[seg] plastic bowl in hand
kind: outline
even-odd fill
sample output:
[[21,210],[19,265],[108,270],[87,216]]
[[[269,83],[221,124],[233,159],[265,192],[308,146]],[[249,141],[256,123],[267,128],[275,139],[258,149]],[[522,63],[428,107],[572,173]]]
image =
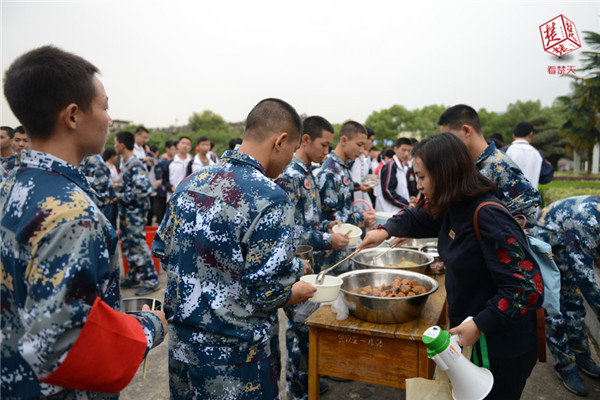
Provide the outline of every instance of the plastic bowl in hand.
[[362,229],[354,225],[346,223],[336,225],[331,229],[335,233],[341,233],[347,235],[349,239],[348,247],[352,247],[357,244],[362,234]]
[[301,277],[300,280],[306,282],[311,283],[316,286],[317,290],[312,298],[308,300],[317,303],[334,301],[337,297],[339,293],[342,283],[342,279],[336,276],[329,275],[325,275],[325,278],[323,284],[316,283],[317,274],[309,274]]
[[391,212],[387,212],[377,211],[379,212],[375,212],[375,217],[377,226],[378,225],[384,225],[388,220],[389,219],[395,215],[395,214]]
[[152,309],[154,303],[154,310],[162,310],[162,302],[158,299],[147,297],[133,297],[131,298],[123,298],[123,311],[129,314],[137,314],[142,311],[143,305],[147,305]]

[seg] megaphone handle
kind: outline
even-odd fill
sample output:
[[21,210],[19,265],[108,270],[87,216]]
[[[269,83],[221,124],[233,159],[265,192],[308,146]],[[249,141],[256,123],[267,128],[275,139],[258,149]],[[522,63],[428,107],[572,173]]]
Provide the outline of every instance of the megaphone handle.
[[460,354],[462,354],[462,349],[458,343],[460,338],[459,339],[459,335],[451,335],[450,340],[452,346],[452,344],[456,345],[454,347],[456,351]]
[[433,359],[439,368],[444,371],[448,370],[448,366],[447,365],[440,356],[439,354],[435,356],[434,355]]

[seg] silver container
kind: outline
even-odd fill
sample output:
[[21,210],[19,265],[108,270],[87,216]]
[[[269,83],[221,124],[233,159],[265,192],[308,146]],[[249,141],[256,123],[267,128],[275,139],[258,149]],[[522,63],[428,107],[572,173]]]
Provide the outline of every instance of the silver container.
[[136,314],[142,311],[143,305],[147,305],[152,309],[154,300],[154,310],[162,310],[162,302],[157,299],[146,297],[133,297],[131,298],[123,298],[123,311],[129,314]]
[[[347,272],[338,276],[343,280],[341,290],[345,302],[349,309],[350,314],[359,319],[376,323],[403,323],[416,319],[424,308],[429,296],[437,290],[439,286],[436,280],[428,276],[415,272],[385,269],[367,269]],[[357,290],[365,286],[380,286],[384,283],[390,285],[397,276],[410,280],[417,279],[421,285],[429,290],[424,294],[408,297],[397,297],[387,298],[375,296],[363,295],[351,292],[351,290]]]
[[411,239],[410,241],[400,247],[415,250],[419,250],[420,248],[424,246],[429,245],[437,246],[438,238],[436,237],[432,237],[434,238],[425,238]]
[[[385,252],[389,248],[377,248],[363,250],[352,258],[357,268],[361,269],[370,268],[383,268],[397,270],[404,270],[422,273],[429,271],[429,266],[433,261],[433,257],[425,253],[414,250],[399,248],[390,249],[386,254],[376,258],[375,257]],[[399,263],[403,260],[414,262],[418,265],[410,267],[391,266]]]
[[432,256],[434,260],[430,265],[430,272],[433,274],[441,274],[445,272],[445,267],[444,262],[440,259],[438,251],[437,245],[427,245],[420,248],[419,251],[426,253]]

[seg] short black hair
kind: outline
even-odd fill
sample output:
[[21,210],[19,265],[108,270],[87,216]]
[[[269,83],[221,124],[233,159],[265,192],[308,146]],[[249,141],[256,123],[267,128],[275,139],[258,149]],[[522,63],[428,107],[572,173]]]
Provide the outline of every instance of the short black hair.
[[414,146],[413,143],[410,138],[407,138],[403,137],[396,140],[395,145],[396,148],[402,146],[400,145],[405,145]]
[[179,137],[176,143],[176,146],[182,139],[186,139],[189,140],[189,141],[191,145],[192,141],[190,137],[186,136],[183,136]]
[[165,140],[165,149],[167,149],[176,145],[176,141],[171,140],[167,140],[166,142]]
[[102,154],[102,157],[105,162],[112,157],[116,155],[117,155],[116,151],[113,147],[109,147],[104,150]]
[[154,145],[150,145],[149,148],[152,153],[156,154],[158,151],[158,146]]
[[196,147],[199,143],[203,142],[207,142],[206,141],[210,142],[210,139],[206,136],[201,136],[197,139],[196,143]]
[[361,124],[355,121],[347,121],[341,126],[339,134],[340,138],[344,136],[350,139],[355,137],[360,134],[364,134],[367,135],[367,131],[365,127]]
[[375,137],[375,131],[371,128],[370,127],[365,125],[365,127],[367,131],[367,138]]
[[382,158],[383,160],[383,157],[388,158],[393,158],[395,154],[394,150],[390,148],[385,148],[387,149],[384,149],[382,153],[383,153]]
[[[428,196],[428,207],[425,209],[435,217],[441,216],[447,213],[450,209],[463,203],[468,199],[473,199],[485,194],[496,194],[497,184],[481,174],[471,159],[466,145],[453,133],[445,132],[427,137],[413,148],[413,157],[421,160],[433,183],[433,193]],[[425,204],[425,200],[421,198],[416,206],[422,208]]]
[[334,133],[334,129],[332,125],[324,118],[320,116],[312,116],[305,119],[302,123],[302,135],[308,134],[312,141],[313,140],[322,137],[323,131]]
[[121,131],[117,133],[115,137],[118,141],[120,143],[124,144],[127,149],[131,151],[134,149],[135,140],[134,136],[131,132],[127,131]]
[[48,138],[54,129],[59,112],[68,105],[74,103],[84,111],[89,111],[93,98],[97,95],[93,77],[99,70],[95,66],[81,57],[52,46],[43,46],[25,53],[16,59],[7,70],[4,77],[4,94],[14,114],[31,137]]
[[136,135],[143,132],[149,133],[149,131],[143,126],[139,126],[136,130],[134,134]]
[[12,128],[8,126],[0,126],[0,130],[2,130],[6,131],[8,135],[11,139],[15,137],[14,136],[15,130]]
[[534,129],[532,124],[526,121],[522,121],[522,122],[517,123],[514,128],[513,133],[515,137],[525,137],[529,135]]
[[481,133],[481,124],[477,113],[471,106],[460,104],[449,108],[442,113],[437,122],[438,126],[448,126],[453,129],[460,129],[462,125],[470,125],[476,132]]
[[228,144],[230,150],[234,150],[237,145],[242,143],[243,141],[243,139],[241,138],[231,138]]
[[17,126],[14,130],[14,133],[18,133],[27,134],[27,133],[22,125]]
[[301,121],[299,116],[295,109],[289,104],[282,100],[274,98],[267,98],[259,102],[250,112],[246,119],[245,132],[245,137],[261,140],[265,139],[275,132],[284,131],[290,135],[295,136],[299,139],[301,127]]

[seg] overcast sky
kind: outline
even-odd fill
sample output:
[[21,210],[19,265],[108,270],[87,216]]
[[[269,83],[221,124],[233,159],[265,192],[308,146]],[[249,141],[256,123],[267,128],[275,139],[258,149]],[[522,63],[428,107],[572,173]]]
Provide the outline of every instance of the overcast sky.
[[[491,111],[504,111],[507,105],[516,101],[541,100],[543,105],[551,105],[555,97],[569,93],[569,79],[548,73],[548,66],[574,66],[577,73],[583,48],[559,59],[543,51],[539,26],[562,13],[574,23],[581,38],[586,30],[600,32],[600,1],[523,2],[455,1],[329,1],[325,0],[277,1],[245,0],[225,1],[114,1],[34,2],[1,0],[1,61],[3,73],[17,56],[37,46],[52,44],[82,56],[98,66],[108,96],[111,117],[153,127],[185,124],[192,113],[210,109],[229,121],[241,121],[258,101],[267,97],[278,97],[287,101],[301,113],[322,115],[334,124],[352,118],[363,123],[371,112],[399,104],[411,109],[431,104],[450,105],[464,103]],[[2,95],[1,124],[13,126],[18,124]]]

